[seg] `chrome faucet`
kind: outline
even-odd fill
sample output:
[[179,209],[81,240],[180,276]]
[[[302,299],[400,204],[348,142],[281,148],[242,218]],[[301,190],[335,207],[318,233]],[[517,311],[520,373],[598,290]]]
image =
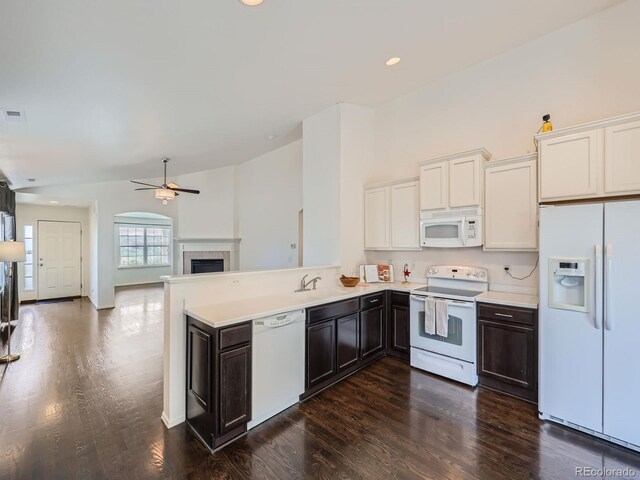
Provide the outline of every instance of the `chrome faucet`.
[[313,290],[316,290],[317,281],[321,280],[321,277],[316,277],[306,282],[306,278],[308,277],[308,274],[304,276],[303,277],[300,282],[300,288],[294,292],[299,292],[310,291],[310,290],[311,289],[307,288],[310,284],[313,284]]

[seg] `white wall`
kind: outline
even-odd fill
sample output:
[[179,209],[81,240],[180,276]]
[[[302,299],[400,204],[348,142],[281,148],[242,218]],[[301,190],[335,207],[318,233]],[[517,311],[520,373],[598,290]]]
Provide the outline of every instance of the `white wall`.
[[[173,221],[174,229],[179,227],[177,215],[177,205],[175,201],[170,201],[166,206],[153,197],[153,191],[134,191],[133,185],[126,181],[87,184],[69,185],[62,187],[40,187],[21,190],[22,192],[53,196],[61,200],[90,202],[93,206],[89,221],[90,252],[90,288],[88,294],[93,304],[98,308],[110,308],[114,306],[114,262],[113,221],[115,215],[126,212],[139,211],[154,213],[170,217]],[[162,180],[156,179],[144,179],[148,183],[154,183]]]
[[148,225],[155,225],[172,226],[172,221],[169,217],[165,219],[161,218],[139,217],[115,215],[114,220],[114,286],[119,286],[136,285],[160,282],[160,276],[168,275],[172,275],[173,255],[173,249],[171,244],[169,248],[170,265],[166,266],[135,268],[119,268],[119,227],[123,224]]
[[304,211],[303,234],[304,238],[303,261],[304,266],[340,264],[340,105],[335,105],[303,121],[303,205]]
[[[498,159],[534,151],[533,136],[540,126],[542,114],[550,113],[555,127],[562,127],[640,110],[640,62],[635,61],[640,40],[640,2],[627,2],[564,28],[381,106],[376,110],[375,127],[376,155],[368,174],[368,182],[417,176],[417,161],[484,146]],[[425,265],[454,262],[490,266],[491,281],[513,285],[537,285],[537,274],[524,283],[505,278],[502,265],[508,263],[520,266],[514,269],[514,276],[529,272],[537,257],[533,254],[486,253],[479,250],[445,251],[431,249],[411,254],[367,253],[368,261],[380,262],[392,257],[400,270],[404,259],[418,261],[418,274],[423,277]]]
[[291,249],[290,244],[298,244],[298,213],[302,208],[302,141],[299,140],[237,166],[237,197],[240,244],[240,270],[272,269],[294,267],[298,264],[298,249]]
[[62,206],[53,206],[21,203],[17,203],[16,212],[17,240],[24,241],[24,225],[30,225],[34,226],[34,251],[33,255],[34,261],[33,275],[34,281],[34,291],[24,292],[24,267],[23,263],[18,263],[19,287],[19,301],[37,300],[38,274],[39,270],[37,264],[38,254],[38,221],[60,221],[77,222],[81,224],[82,234],[81,252],[82,258],[82,295],[86,296],[89,292],[90,260],[89,208]]
[[180,225],[176,232],[179,238],[237,238],[237,210],[235,206],[236,165],[178,176],[177,183],[184,188],[199,189],[201,193],[197,195],[182,193],[175,202],[180,220]]
[[374,157],[374,110],[356,105],[342,104],[340,120],[341,141],[340,184],[340,244],[341,248],[340,257],[344,275],[349,275],[358,271],[357,266],[366,262],[364,251],[364,199],[363,188],[367,182],[371,162]]

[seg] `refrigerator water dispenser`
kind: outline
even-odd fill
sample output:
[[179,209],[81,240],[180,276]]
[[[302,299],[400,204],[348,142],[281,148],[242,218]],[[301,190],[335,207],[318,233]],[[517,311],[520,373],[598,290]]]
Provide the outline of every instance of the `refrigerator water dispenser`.
[[581,258],[549,258],[549,307],[551,308],[584,312],[588,311],[589,300],[588,296],[589,288],[589,259]]

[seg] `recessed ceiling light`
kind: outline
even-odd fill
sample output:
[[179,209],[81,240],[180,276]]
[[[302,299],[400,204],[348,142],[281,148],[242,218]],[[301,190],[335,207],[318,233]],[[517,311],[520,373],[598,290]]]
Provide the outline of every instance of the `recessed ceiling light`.
[[55,200],[50,200],[49,203],[54,204],[58,204],[59,202]]
[[391,66],[395,65],[399,63],[401,59],[398,57],[393,57],[389,59],[384,63],[388,66]]
[[271,134],[273,135],[269,135],[268,138],[270,140],[272,140],[278,137],[277,135]]
[[256,6],[262,3],[264,1],[262,0],[241,0],[245,5],[252,6]]
[[28,178],[28,180],[27,178],[28,182],[36,182],[36,178]]

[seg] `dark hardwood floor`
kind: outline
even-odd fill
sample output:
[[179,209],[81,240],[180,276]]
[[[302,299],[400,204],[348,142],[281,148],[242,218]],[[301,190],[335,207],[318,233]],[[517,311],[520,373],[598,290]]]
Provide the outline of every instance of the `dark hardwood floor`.
[[575,479],[575,467],[612,468],[632,467],[640,479],[640,454],[537,419],[534,406],[496,393],[468,388],[418,371],[387,357],[339,384],[273,418],[217,454],[209,454],[181,425],[168,431],[160,420],[162,405],[162,289],[157,287],[120,289],[117,295],[117,309],[96,312],[87,300],[21,307],[21,321],[14,334],[14,346],[24,357],[16,363],[0,367],[0,479],[116,478],[269,479],[310,478],[396,479],[413,478],[448,479]]

